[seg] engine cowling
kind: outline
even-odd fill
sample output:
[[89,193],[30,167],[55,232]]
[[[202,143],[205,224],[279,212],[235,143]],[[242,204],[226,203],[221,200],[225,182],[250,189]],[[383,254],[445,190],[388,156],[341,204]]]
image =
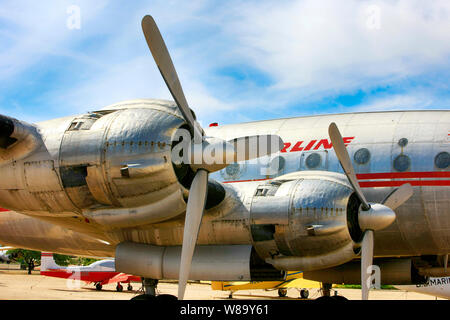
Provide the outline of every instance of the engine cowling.
[[[44,142],[38,152],[32,156],[0,166],[0,172],[4,177],[0,183],[0,206],[20,212],[29,212],[38,216],[66,215],[79,216],[108,227],[127,227],[169,219],[184,212],[186,207],[185,198],[186,189],[181,186],[171,160],[172,136],[185,122],[174,104],[166,101],[152,100],[134,100],[113,105],[102,110],[78,116],[53,120],[41,123],[37,126]],[[3,136],[0,147],[4,152],[22,146],[10,139],[19,137],[19,122],[13,122],[2,118],[0,122],[5,124],[0,128]]]
[[252,200],[250,211],[250,227],[253,243],[258,254],[278,269],[287,270],[312,270],[331,267],[345,263],[355,258],[359,253],[359,247],[351,235],[352,229],[351,220],[357,215],[360,202],[353,195],[353,190],[345,176],[339,173],[316,171],[312,172],[298,172],[279,177],[266,184],[262,184],[257,188]]

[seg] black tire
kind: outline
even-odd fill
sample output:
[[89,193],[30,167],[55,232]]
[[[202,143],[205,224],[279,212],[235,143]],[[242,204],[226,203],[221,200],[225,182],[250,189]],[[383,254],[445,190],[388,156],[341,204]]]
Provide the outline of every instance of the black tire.
[[317,298],[316,297],[315,301],[322,302],[336,302],[336,300],[329,296],[322,296]]
[[178,298],[176,296],[168,294],[160,294],[162,295],[157,295],[156,298],[157,301],[166,302],[178,301]]
[[132,291],[133,289],[133,287],[129,284],[127,287],[128,292],[129,291]]
[[117,283],[116,290],[118,292],[122,292],[123,290],[123,286],[119,283],[118,285]]
[[97,283],[96,286],[95,285],[97,291],[101,291],[102,289],[102,285],[99,283]]
[[336,301],[348,301],[348,299],[343,296],[337,295],[331,297]]
[[309,290],[305,289],[302,289],[300,292],[300,297],[303,299],[307,299],[309,296]]
[[287,293],[287,289],[283,288],[279,288],[281,289],[278,289],[278,293],[279,297],[286,297]]
[[130,299],[133,300],[138,300],[155,301],[156,299],[156,297],[152,295],[142,294],[137,296],[136,296]]

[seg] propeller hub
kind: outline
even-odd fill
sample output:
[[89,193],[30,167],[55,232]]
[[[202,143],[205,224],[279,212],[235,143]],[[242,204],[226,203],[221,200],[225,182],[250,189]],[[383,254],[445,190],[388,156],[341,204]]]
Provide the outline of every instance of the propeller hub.
[[364,210],[360,207],[358,216],[358,220],[361,230],[374,230],[374,231],[383,229],[387,227],[393,223],[396,217],[395,212],[390,208],[382,204],[372,203],[368,210]]

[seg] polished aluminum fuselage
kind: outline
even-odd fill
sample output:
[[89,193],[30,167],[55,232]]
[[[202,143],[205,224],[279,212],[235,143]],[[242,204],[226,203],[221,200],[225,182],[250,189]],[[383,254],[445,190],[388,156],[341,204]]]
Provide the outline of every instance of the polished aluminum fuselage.
[[[375,233],[375,256],[405,256],[443,254],[450,252],[450,167],[438,168],[435,159],[439,153],[450,152],[450,111],[401,111],[310,116],[221,126],[208,128],[206,134],[226,140],[247,135],[275,133],[285,141],[285,148],[275,155],[230,166],[209,176],[222,183],[226,191],[225,200],[204,213],[197,244],[253,244],[262,256],[269,256],[279,250],[285,255],[306,256],[321,254],[333,247],[344,247],[350,240],[346,226],[345,205],[352,191],[343,175],[329,176],[321,172],[343,172],[329,141],[327,129],[331,122],[336,122],[346,140],[351,158],[361,149],[367,149],[371,155],[360,164],[355,163],[355,169],[367,201],[381,202],[395,187],[407,182],[414,186],[414,195],[396,210],[397,219],[391,226]],[[179,183],[170,162],[171,136],[184,121],[172,103],[154,100],[139,100],[114,105],[96,113],[90,121],[86,115],[53,120],[36,124],[44,142],[40,150],[25,158],[0,167],[0,206],[12,211],[0,214],[0,243],[41,250],[82,255],[113,256],[116,244],[127,241],[164,246],[181,245],[183,234],[185,201],[188,190]],[[299,171],[301,176],[287,179],[276,192],[279,199],[288,199],[277,203],[256,198],[257,190],[274,179]],[[328,236],[312,235],[307,231],[310,226],[319,222],[337,227]],[[273,239],[258,239],[256,225],[272,225]],[[270,161],[279,156],[283,157],[283,165],[272,171]],[[300,173],[313,170],[316,175],[306,179]],[[77,121],[89,127],[78,131]],[[140,170],[132,169],[137,162]]]

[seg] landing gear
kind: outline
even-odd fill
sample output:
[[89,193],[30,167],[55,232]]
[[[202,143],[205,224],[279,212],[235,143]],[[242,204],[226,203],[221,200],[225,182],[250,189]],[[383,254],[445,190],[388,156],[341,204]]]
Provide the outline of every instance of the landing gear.
[[97,291],[101,291],[102,289],[102,284],[101,283],[97,283],[95,286]]
[[278,289],[278,293],[279,297],[286,297],[287,293],[287,289],[283,288],[279,288],[281,289]]
[[167,301],[174,301],[178,300],[176,296],[171,295],[167,294],[156,295],[156,288],[159,280],[147,278],[142,278],[142,282],[143,290],[145,293],[132,298],[131,300],[146,300]]
[[147,278],[142,278],[142,285],[144,293],[144,294],[139,295],[132,298],[131,300],[154,300],[156,297],[156,288],[159,280]]
[[337,291],[334,291],[334,295],[332,297],[330,293],[331,292],[332,284],[327,283],[323,283],[322,286],[322,296],[314,300],[319,301],[329,302],[332,301],[348,301],[348,299],[342,296],[339,296]]
[[116,291],[118,292],[122,292],[123,291],[123,287],[119,282],[116,287]]
[[332,284],[330,283],[323,283],[322,286],[321,291],[322,289],[322,296],[325,297],[330,297],[331,287],[332,289]]
[[156,296],[156,288],[159,280],[147,278],[142,278],[142,282],[144,289],[145,294],[148,295],[152,296]]
[[134,288],[130,285],[132,284],[128,284],[127,289],[128,291],[132,291],[133,289]]

